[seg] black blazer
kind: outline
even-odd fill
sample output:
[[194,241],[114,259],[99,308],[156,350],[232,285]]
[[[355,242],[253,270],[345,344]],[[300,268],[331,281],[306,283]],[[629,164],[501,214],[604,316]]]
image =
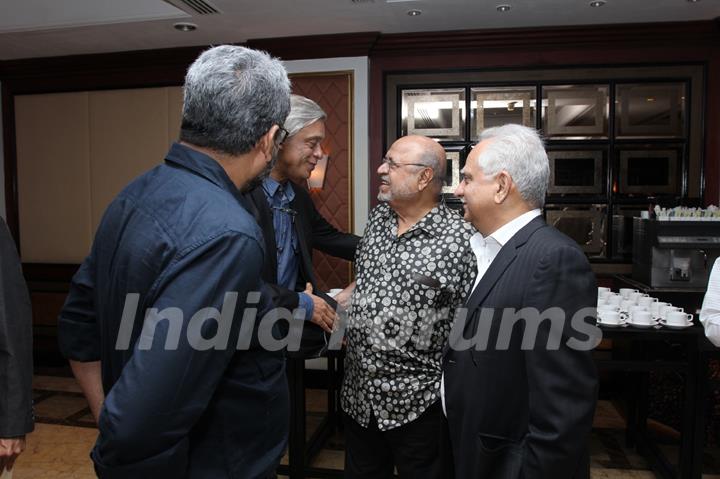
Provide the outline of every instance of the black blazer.
[[0,392],[0,438],[6,438],[23,436],[33,430],[34,424],[32,405],[32,378],[33,372],[32,323],[31,302],[15,243],[5,222],[0,217]]
[[[446,405],[457,478],[525,479],[589,478],[588,440],[596,403],[597,387],[596,371],[589,349],[597,344],[599,330],[595,327],[596,283],[586,257],[574,242],[538,217],[515,234],[501,250],[467,301],[468,315],[464,327],[463,338],[480,337],[479,346],[462,350],[462,339],[446,347],[443,359]],[[537,308],[541,312],[552,307],[562,308],[569,320],[560,324],[554,339],[560,339],[558,349],[545,348],[552,330],[550,320],[543,321],[537,329],[536,341],[523,345],[523,320],[512,325],[502,335],[500,326],[503,309]],[[568,347],[567,340],[585,342],[585,351]],[[570,319],[580,310],[589,315],[571,323]]]
[[313,284],[313,289],[317,291],[317,283],[313,272],[312,259],[313,249],[317,249],[333,256],[352,261],[360,238],[355,235],[338,231],[318,212],[307,190],[293,183],[295,197],[289,206],[297,212],[294,223],[300,250],[300,256],[297,287],[292,291],[277,285],[277,257],[272,212],[261,185],[246,194],[248,209],[259,224],[264,236],[266,257],[262,276],[270,293],[273,304],[278,307],[283,307],[293,310],[298,306],[297,291],[303,291],[307,282]]

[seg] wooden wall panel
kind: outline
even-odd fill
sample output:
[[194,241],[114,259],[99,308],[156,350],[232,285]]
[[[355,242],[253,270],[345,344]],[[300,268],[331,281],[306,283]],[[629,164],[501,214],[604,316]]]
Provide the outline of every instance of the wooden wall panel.
[[181,122],[183,101],[183,91],[182,87],[167,87],[168,95],[168,147],[174,142],[178,140]]
[[168,146],[168,92],[166,88],[116,90],[89,93],[90,129],[90,168],[93,235],[107,206],[118,193],[134,178],[162,162]]
[[64,93],[58,94],[16,96],[15,101],[15,117],[17,158],[20,249],[22,262],[80,263],[90,250],[91,226],[89,162],[89,136],[88,93]]
[[[335,74],[306,74],[292,76],[293,92],[310,98],[318,103],[328,115],[326,122],[326,138],[323,147],[330,157],[327,168],[324,189],[310,193],[318,210],[328,221],[341,231],[350,231],[352,214],[352,166],[350,133],[352,129],[352,73],[342,72]],[[349,262],[335,258],[317,251],[314,254],[314,267],[319,286],[326,290],[345,287],[351,280],[351,270]]]

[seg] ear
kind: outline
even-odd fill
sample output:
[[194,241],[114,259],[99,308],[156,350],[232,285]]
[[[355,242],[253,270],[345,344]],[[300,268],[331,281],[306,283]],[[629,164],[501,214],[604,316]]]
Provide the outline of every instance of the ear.
[[504,202],[509,195],[514,184],[512,178],[508,172],[503,170],[496,175],[495,182],[495,187],[494,200],[496,204],[500,204]]
[[433,180],[434,174],[433,170],[429,168],[425,168],[422,172],[419,177],[418,186],[418,190],[421,191],[425,189]]
[[278,125],[273,125],[258,141],[256,144],[256,148],[259,148],[260,151],[267,156],[271,156],[272,154],[274,143],[274,139],[276,134],[279,129]]

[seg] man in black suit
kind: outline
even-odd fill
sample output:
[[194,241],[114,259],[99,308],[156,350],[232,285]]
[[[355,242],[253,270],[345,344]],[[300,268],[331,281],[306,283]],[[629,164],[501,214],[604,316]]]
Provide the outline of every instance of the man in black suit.
[[506,125],[485,130],[478,145],[472,150],[463,169],[464,179],[455,192],[464,202],[466,219],[479,231],[470,241],[478,263],[478,275],[467,303],[468,317],[457,317],[443,361],[444,402],[449,424],[457,478],[530,479],[589,478],[588,438],[596,402],[597,385],[596,370],[589,351],[597,344],[599,332],[595,325],[596,282],[587,260],[575,242],[545,223],[541,217],[549,174],[548,159],[537,131],[518,125]]
[[[300,308],[305,309],[305,318],[326,331],[331,331],[336,315],[334,301],[318,290],[312,264],[313,248],[331,255],[352,261],[359,240],[358,236],[338,231],[318,212],[308,192],[302,185],[309,177],[318,161],[323,157],[322,143],[325,138],[325,126],[326,114],[317,103],[303,96],[291,95],[291,109],[284,125],[288,132],[288,136],[276,151],[275,164],[267,177],[246,195],[250,210],[258,222],[264,234],[266,256],[262,276],[266,283],[264,291],[270,298],[274,307],[285,308],[290,311]],[[305,354],[312,355],[325,345],[321,334],[312,335],[304,334],[302,349]]]

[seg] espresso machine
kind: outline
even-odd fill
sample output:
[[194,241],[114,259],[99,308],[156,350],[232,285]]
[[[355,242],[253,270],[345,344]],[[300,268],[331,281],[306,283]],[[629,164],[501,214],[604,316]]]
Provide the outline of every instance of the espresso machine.
[[653,288],[686,289],[702,289],[706,288],[713,263],[720,254],[720,221],[662,221],[635,217],[633,221],[633,263],[632,278]]

